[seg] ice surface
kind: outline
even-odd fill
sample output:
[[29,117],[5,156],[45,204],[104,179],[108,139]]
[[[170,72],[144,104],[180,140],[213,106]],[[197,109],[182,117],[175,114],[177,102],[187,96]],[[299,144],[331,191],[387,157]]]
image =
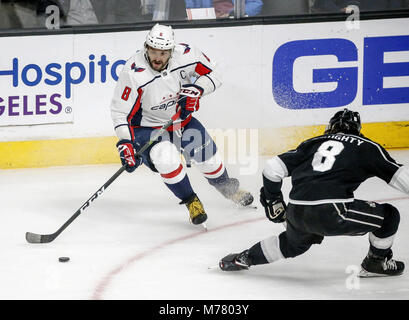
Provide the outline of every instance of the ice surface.
[[[48,234],[55,232],[118,169],[120,165],[98,165],[36,169],[0,170],[1,221],[0,262],[0,299],[244,299],[409,299],[408,272],[397,278],[358,279],[354,276],[368,249],[368,236],[326,238],[321,245],[314,245],[305,255],[272,264],[252,267],[249,271],[229,273],[208,267],[217,266],[219,259],[231,252],[238,252],[273,234],[279,234],[284,227],[266,221],[261,205],[256,209],[239,209],[219,195],[194,168],[188,169],[192,184],[203,203],[208,214],[208,233],[189,223],[186,208],[181,206],[161,181],[160,177],[142,167],[132,174],[124,173],[54,241],[48,244],[30,244],[25,241],[25,231]],[[401,224],[393,247],[396,258],[409,263],[409,252],[407,248],[409,241],[409,196],[397,191],[378,179],[370,179],[357,190],[356,198],[378,201],[387,200],[401,211]],[[267,158],[262,158],[256,175],[240,176],[242,186],[254,193],[257,203],[262,167]],[[409,149],[389,152],[398,162],[409,165]],[[237,176],[240,168],[236,165],[227,164],[231,176]],[[286,196],[291,186],[287,178],[283,186]],[[57,262],[60,256],[71,257],[68,263]]]

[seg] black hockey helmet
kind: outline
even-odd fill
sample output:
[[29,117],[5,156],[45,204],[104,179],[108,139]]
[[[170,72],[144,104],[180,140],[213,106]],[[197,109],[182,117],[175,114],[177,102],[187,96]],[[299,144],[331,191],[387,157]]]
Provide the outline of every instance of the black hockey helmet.
[[351,111],[346,108],[342,111],[339,111],[334,114],[325,130],[324,134],[332,134],[340,132],[353,134],[360,135],[361,125],[360,116],[358,112]]

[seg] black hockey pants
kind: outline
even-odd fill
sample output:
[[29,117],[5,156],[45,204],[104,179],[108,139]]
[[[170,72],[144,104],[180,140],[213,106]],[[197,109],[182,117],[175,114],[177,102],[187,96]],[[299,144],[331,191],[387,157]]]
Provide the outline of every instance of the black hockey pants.
[[320,244],[325,236],[330,236],[351,235],[349,236],[363,235],[371,231],[377,238],[386,238],[396,233],[400,220],[399,212],[396,208],[389,204],[380,204],[372,202],[360,200],[354,200],[354,202],[348,203],[335,203],[315,205],[301,205],[289,204],[287,208],[287,230],[279,235],[279,242],[281,252],[285,258],[294,257],[304,253],[310,248],[312,244]]

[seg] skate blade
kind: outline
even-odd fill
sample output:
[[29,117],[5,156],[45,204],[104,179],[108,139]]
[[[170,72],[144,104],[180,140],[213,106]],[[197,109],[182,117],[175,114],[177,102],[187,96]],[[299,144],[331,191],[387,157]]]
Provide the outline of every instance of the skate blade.
[[191,223],[195,226],[200,226],[205,230],[203,231],[208,231],[208,230],[207,226],[205,222],[203,222],[199,224],[194,224],[190,218],[190,223]]
[[214,266],[209,266],[208,269],[209,270],[219,269],[219,265],[212,265]]
[[366,278],[383,277],[387,275],[385,275],[374,273],[369,272],[363,269],[362,268],[358,274],[358,277],[362,278]]
[[363,278],[371,278],[388,277],[394,277],[402,275],[402,273],[394,275],[385,274],[375,273],[369,272],[362,268],[361,269],[359,273],[358,272],[358,277]]
[[233,207],[236,209],[244,210],[247,209],[251,209],[256,210],[258,209],[257,206],[253,205],[249,204],[251,205],[244,206],[240,204],[234,203],[233,202]]

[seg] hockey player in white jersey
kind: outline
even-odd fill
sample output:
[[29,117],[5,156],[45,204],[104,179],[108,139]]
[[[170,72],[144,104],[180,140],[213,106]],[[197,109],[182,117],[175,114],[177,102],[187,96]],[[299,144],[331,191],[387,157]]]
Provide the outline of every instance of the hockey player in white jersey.
[[[126,63],[119,77],[111,105],[111,113],[116,133],[119,139],[117,146],[122,163],[128,172],[132,172],[143,163],[160,174],[165,184],[181,202],[187,206],[192,224],[200,224],[207,220],[207,215],[200,200],[193,190],[179,154],[183,154],[187,164],[193,164],[214,187],[225,197],[242,206],[246,206],[252,203],[253,197],[250,193],[240,189],[238,179],[230,178],[219,154],[216,145],[203,126],[192,114],[199,109],[200,98],[215,91],[221,84],[220,78],[214,70],[215,66],[206,55],[190,44],[175,44],[174,33],[170,26],[156,24],[147,35],[143,50],[138,51]],[[135,156],[138,149],[150,140],[155,131],[166,123],[176,112],[180,112],[180,116],[166,132],[140,156]]]

